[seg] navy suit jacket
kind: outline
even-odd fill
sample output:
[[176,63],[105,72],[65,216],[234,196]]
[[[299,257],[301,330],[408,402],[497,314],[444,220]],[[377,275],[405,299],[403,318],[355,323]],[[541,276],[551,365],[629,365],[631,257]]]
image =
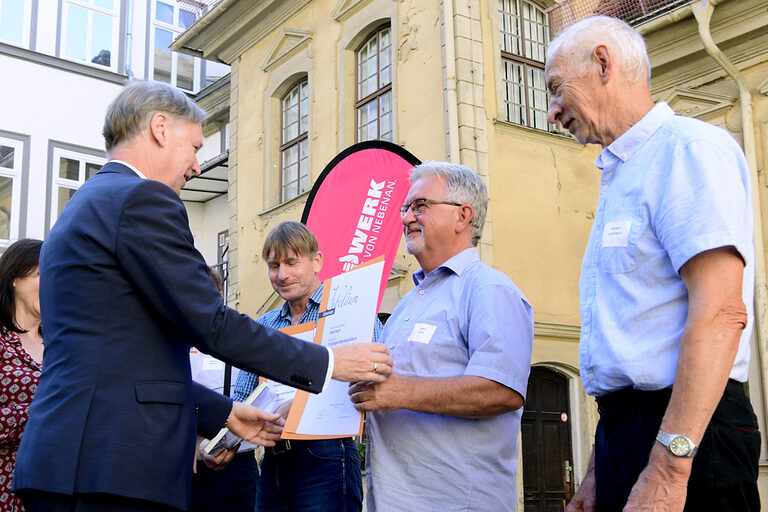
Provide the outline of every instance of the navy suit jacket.
[[45,240],[40,257],[40,300],[45,349],[41,380],[19,448],[15,476],[15,489],[34,489],[57,493],[106,493],[153,501],[185,510],[189,504],[196,431],[211,438],[225,422],[232,403],[223,396],[192,383],[189,362],[190,345],[238,367],[304,390],[321,391],[328,366],[327,349],[288,337],[226,307],[207,273],[206,263],[194,246],[185,208],[176,192],[160,182],[141,179],[125,165],[109,162],[73,195]]

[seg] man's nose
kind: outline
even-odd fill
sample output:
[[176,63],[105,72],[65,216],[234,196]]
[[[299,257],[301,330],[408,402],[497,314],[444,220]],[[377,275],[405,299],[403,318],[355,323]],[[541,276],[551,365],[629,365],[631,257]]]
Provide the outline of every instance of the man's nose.
[[548,122],[554,124],[561,119],[562,110],[559,105],[557,101],[553,99],[550,99],[548,111]]
[[193,174],[194,175],[200,175],[201,173],[201,171],[199,165],[198,159],[199,158],[195,157],[194,164],[192,168]]
[[416,222],[416,217],[413,212],[413,210],[410,206],[407,211],[403,214],[401,216],[401,221],[404,227],[411,223]]

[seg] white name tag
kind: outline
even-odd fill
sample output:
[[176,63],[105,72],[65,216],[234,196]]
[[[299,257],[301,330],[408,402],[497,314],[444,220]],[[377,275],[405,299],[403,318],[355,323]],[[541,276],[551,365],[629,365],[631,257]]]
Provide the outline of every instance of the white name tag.
[[221,361],[211,357],[206,357],[203,361],[202,370],[224,370],[225,366],[225,363]]
[[422,343],[427,344],[429,343],[435,331],[437,326],[423,323],[416,323],[408,339],[410,341]]
[[621,221],[614,221],[605,223],[602,239],[602,247],[624,247],[628,245],[629,234],[632,221],[630,220],[625,220]]

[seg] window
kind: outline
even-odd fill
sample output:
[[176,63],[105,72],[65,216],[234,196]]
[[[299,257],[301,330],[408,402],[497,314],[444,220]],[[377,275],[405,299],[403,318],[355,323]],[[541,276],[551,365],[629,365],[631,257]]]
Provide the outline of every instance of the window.
[[0,137],[0,247],[7,247],[12,240],[19,239],[19,225],[21,194],[21,183],[23,152],[23,141]]
[[357,101],[355,105],[357,117],[357,142],[378,139],[392,142],[392,77],[391,54],[391,31],[389,26],[378,29],[371,37],[366,40],[357,52]]
[[105,158],[61,148],[55,147],[53,151],[53,165],[51,195],[50,221],[49,225],[52,226],[61,213],[63,209],[79,187],[89,178],[96,174],[105,162]]
[[281,201],[285,202],[301,194],[309,189],[308,128],[309,119],[308,94],[308,80],[303,80],[289,91],[281,101],[282,106],[281,139]]
[[499,0],[499,14],[500,42],[502,62],[504,114],[507,121],[543,130],[552,128],[547,121],[548,99],[544,69],[546,47],[549,41],[548,19],[545,11],[527,0]]
[[169,47],[175,38],[194,24],[197,15],[192,8],[172,0],[161,1],[155,0],[152,5],[152,15],[150,65],[151,78],[168,83],[181,89],[189,91],[196,91],[200,89],[200,59],[176,52],[171,51]]
[[117,53],[119,37],[119,18],[120,0],[65,0],[63,4],[61,54],[65,58],[107,68],[113,71],[117,71]]
[[31,22],[31,0],[0,0],[0,41],[29,48],[29,37]]

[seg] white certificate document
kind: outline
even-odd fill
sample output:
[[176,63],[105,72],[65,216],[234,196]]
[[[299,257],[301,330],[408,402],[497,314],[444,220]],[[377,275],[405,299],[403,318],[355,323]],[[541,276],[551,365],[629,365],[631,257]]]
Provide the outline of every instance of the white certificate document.
[[[314,341],[330,348],[341,343],[372,342],[380,285],[384,264],[383,256],[349,272],[341,274],[325,281],[318,323]],[[355,409],[348,393],[349,383],[331,380],[324,392],[314,395],[299,390],[289,413],[283,433],[282,438],[312,439],[355,436],[361,434],[362,424],[362,414]]]

